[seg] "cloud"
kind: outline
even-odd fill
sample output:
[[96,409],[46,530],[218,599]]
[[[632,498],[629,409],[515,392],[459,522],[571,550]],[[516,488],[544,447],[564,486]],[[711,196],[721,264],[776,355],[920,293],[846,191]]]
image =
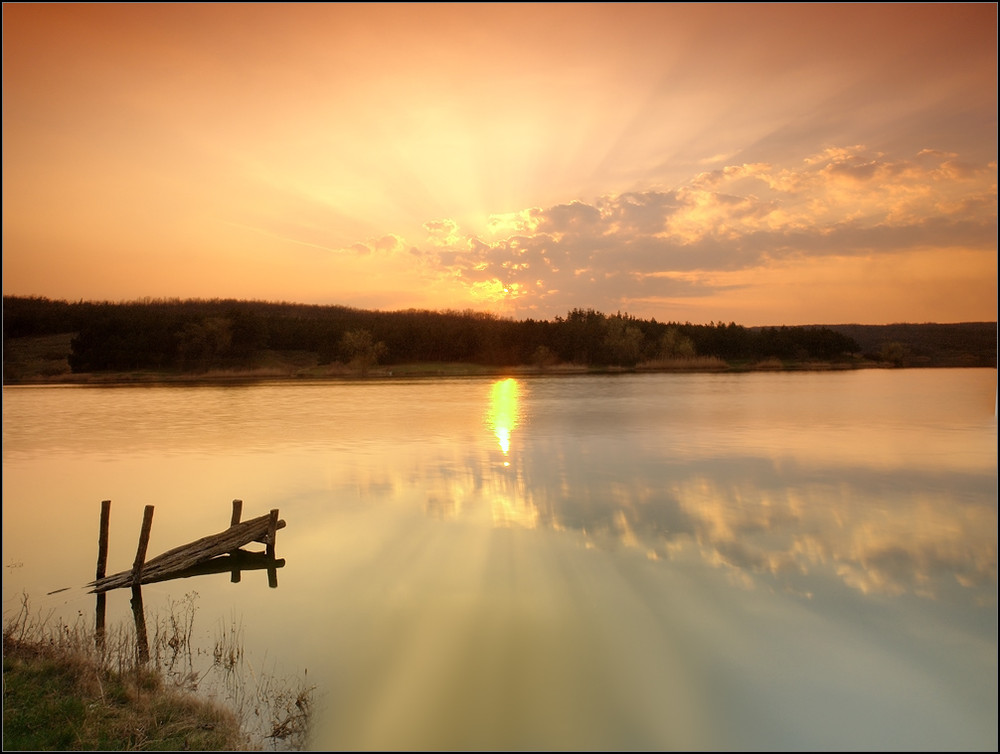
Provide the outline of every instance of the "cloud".
[[597,202],[603,221],[610,225],[611,232],[618,234],[654,235],[665,230],[667,218],[680,209],[682,201],[676,192],[647,191],[626,193],[616,197],[607,197]]
[[423,225],[428,234],[429,239],[432,244],[439,246],[451,246],[459,242],[461,238],[458,225],[454,220],[448,219],[443,219],[439,220],[432,220]]
[[518,310],[529,312],[544,308],[557,313],[579,305],[616,310],[625,302],[712,294],[712,273],[759,269],[791,260],[822,260],[855,256],[872,257],[933,248],[996,251],[996,166],[960,162],[952,154],[926,150],[910,159],[893,159],[859,145],[824,149],[786,167],[760,163],[731,165],[693,176],[688,183],[672,190],[634,191],[491,216],[485,228],[460,228],[452,219],[427,222],[431,246],[423,251],[431,265],[479,297],[494,301],[501,294]]
[[488,229],[491,234],[501,234],[505,232],[516,233],[534,232],[538,226],[538,208],[531,208],[514,212],[494,214],[490,215],[488,222]]
[[599,232],[599,227],[602,220],[600,211],[596,208],[579,201],[575,201],[568,204],[557,205],[543,212],[538,214],[538,224],[537,229],[539,233],[548,233],[560,236],[567,234],[575,235]]

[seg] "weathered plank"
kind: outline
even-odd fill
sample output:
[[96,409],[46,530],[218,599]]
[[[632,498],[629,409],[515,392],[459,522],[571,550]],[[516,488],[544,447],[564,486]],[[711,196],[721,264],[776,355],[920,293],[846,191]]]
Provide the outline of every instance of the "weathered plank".
[[[164,580],[174,573],[191,567],[220,555],[234,551],[251,542],[263,542],[270,550],[274,545],[275,532],[286,525],[284,520],[274,521],[273,513],[232,525],[224,531],[175,548],[142,564],[140,584]],[[88,585],[93,593],[101,593],[109,590],[133,585],[133,569],[92,581]]]
[[231,553],[221,555],[176,572],[171,572],[158,580],[172,580],[212,574],[262,570],[284,568],[285,560],[271,557],[265,552],[251,552],[241,549]]

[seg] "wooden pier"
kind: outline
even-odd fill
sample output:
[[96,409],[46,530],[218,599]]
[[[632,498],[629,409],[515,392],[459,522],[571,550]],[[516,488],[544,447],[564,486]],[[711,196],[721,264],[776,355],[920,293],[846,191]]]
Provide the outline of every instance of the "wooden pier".
[[[103,501],[97,575],[95,580],[86,585],[99,595],[111,590],[206,573],[231,571],[234,581],[238,581],[240,570],[267,568],[270,576],[279,563],[275,558],[275,542],[277,530],[286,526],[285,521],[279,519],[277,509],[272,509],[269,514],[241,522],[242,500],[233,500],[231,524],[226,530],[175,548],[147,561],[145,557],[152,522],[153,506],[146,506],[135,560],[131,569],[108,576],[104,574],[107,557],[110,501]],[[263,543],[267,549],[262,553],[247,552],[240,549],[253,542]],[[271,586],[277,586],[275,574]]]

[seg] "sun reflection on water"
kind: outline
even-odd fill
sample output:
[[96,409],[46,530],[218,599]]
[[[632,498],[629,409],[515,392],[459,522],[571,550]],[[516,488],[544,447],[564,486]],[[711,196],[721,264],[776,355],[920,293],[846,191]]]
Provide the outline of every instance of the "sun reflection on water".
[[493,383],[490,392],[490,399],[485,419],[495,436],[502,455],[502,466],[493,477],[492,497],[490,502],[493,525],[501,527],[517,526],[534,529],[539,523],[539,511],[530,498],[523,475],[523,470],[511,466],[511,437],[520,420],[521,385],[515,378],[507,378]]
[[518,419],[518,406],[520,386],[517,380],[513,378],[508,378],[492,384],[490,402],[487,417],[487,422],[493,429],[504,457],[504,466],[510,466],[509,458],[511,433],[516,426]]

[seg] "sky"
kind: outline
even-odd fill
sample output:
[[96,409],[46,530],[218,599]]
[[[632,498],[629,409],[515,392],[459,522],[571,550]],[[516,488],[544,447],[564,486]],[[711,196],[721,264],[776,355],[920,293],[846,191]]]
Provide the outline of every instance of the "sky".
[[552,319],[579,308],[678,322],[755,325],[992,321],[997,319],[997,4],[606,3],[498,4],[347,3],[91,4],[3,3],[3,294],[77,301],[218,298],[342,305],[375,310],[470,310],[518,319]]

